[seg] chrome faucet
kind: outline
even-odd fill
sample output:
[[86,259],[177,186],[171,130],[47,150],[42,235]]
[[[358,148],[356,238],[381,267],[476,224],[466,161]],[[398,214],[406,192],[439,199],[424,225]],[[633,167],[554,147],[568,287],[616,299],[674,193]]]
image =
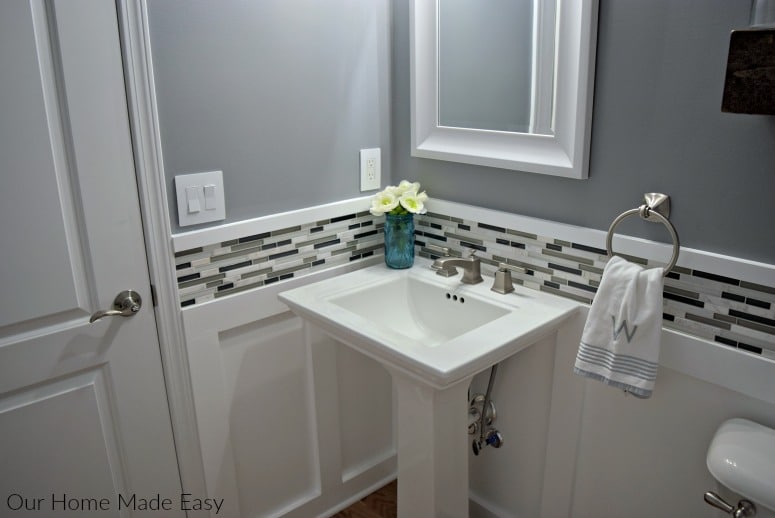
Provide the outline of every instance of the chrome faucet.
[[439,275],[446,277],[457,275],[457,271],[456,267],[460,267],[464,270],[461,282],[467,284],[476,284],[482,282],[480,264],[480,259],[474,255],[476,251],[472,251],[469,257],[465,258],[449,257],[441,257],[435,260],[431,267]]

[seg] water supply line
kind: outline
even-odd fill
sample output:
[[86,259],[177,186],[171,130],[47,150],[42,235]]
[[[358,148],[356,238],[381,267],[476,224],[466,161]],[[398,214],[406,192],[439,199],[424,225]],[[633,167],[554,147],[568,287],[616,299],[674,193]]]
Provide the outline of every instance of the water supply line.
[[[491,426],[485,431],[485,425],[489,424],[495,419],[495,412],[494,405],[491,400],[492,390],[494,385],[498,364],[492,366],[486,392],[482,402],[482,407],[480,412],[478,426],[473,429],[478,428],[478,438],[475,438],[472,444],[473,453],[478,456],[484,444],[496,448],[500,448],[503,443],[503,438],[499,431]],[[488,424],[488,411],[491,407],[490,422]],[[472,401],[477,401],[480,395]]]
[[486,411],[489,407],[491,398],[491,394],[498,368],[498,364],[494,364],[491,369],[490,375],[484,401],[483,410],[480,417],[479,436],[478,442],[480,446],[484,438],[486,419]]

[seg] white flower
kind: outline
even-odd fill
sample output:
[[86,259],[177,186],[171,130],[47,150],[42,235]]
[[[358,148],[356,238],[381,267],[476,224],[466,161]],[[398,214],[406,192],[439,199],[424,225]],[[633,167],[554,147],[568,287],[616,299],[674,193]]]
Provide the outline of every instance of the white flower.
[[418,193],[415,190],[411,190],[404,193],[399,200],[400,204],[409,212],[415,214],[423,214],[427,211],[424,207],[424,203],[428,197],[426,192]]
[[420,186],[420,182],[410,182],[406,180],[402,180],[399,185],[398,188],[402,195],[408,192],[412,191],[416,193],[419,192]]
[[376,194],[372,200],[372,204],[370,211],[372,215],[379,216],[389,212],[398,206],[399,200],[389,189]]
[[399,198],[404,194],[411,191],[418,192],[420,187],[420,182],[410,182],[406,180],[402,180],[398,186],[389,186],[384,190],[393,194],[398,198]]
[[428,199],[426,192],[419,192],[420,186],[420,182],[410,182],[406,180],[402,180],[397,186],[388,186],[382,191],[376,194],[372,200],[370,211],[372,215],[379,216],[387,213],[398,215],[410,213],[415,214],[422,214],[427,213],[423,203]]

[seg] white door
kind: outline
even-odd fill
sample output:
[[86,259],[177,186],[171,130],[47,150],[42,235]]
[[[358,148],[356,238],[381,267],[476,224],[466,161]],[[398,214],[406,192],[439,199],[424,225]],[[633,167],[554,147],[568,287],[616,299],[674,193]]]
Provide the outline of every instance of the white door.
[[[181,516],[181,492],[154,319],[133,165],[115,3],[109,0],[1,0],[0,5],[0,321],[0,516],[130,516],[135,506],[140,517],[160,514],[147,511],[161,504],[171,509],[162,516]],[[142,296],[143,307],[131,317],[110,316],[89,324],[90,315],[99,309],[110,309],[116,294],[129,288]]]

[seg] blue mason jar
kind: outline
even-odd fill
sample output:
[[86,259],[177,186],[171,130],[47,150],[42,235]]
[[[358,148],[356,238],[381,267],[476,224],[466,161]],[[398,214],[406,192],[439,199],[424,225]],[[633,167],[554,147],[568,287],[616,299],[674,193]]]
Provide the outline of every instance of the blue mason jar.
[[396,215],[386,214],[384,229],[384,252],[385,262],[388,267],[395,269],[402,269],[409,268],[413,265],[414,257],[414,248],[415,242],[413,214]]

